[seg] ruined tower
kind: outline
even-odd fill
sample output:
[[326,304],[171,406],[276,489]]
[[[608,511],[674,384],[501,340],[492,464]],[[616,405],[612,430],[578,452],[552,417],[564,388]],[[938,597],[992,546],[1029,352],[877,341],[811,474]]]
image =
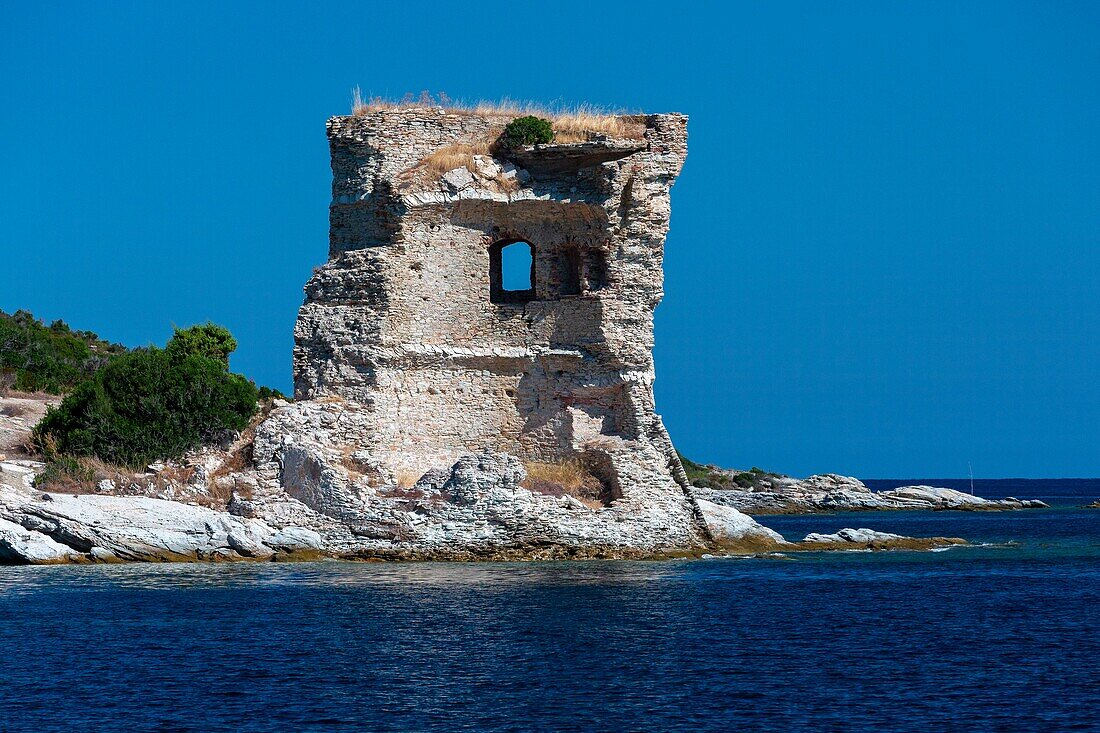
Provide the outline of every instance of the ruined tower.
[[[348,401],[357,413],[356,446],[391,471],[417,474],[447,466],[465,454],[496,450],[541,463],[577,459],[604,483],[607,502],[630,495],[634,487],[679,493],[686,481],[667,432],[654,408],[653,313],[662,296],[662,256],[670,213],[670,188],[686,156],[686,117],[677,114],[620,116],[612,133],[579,135],[574,141],[506,150],[497,141],[513,115],[412,107],[331,118],[328,129],[333,174],[329,260],[309,281],[295,331],[294,370],[296,399]],[[501,263],[514,246],[531,253],[530,284],[509,290]]]

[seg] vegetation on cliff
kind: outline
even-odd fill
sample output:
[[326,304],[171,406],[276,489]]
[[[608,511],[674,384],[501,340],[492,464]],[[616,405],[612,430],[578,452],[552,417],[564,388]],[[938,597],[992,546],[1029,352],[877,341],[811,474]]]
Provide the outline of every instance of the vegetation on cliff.
[[539,462],[524,462],[526,477],[520,485],[532,492],[552,496],[571,496],[590,508],[597,509],[605,505],[606,493],[601,481],[575,459],[571,459],[553,463]]
[[510,147],[549,143],[554,140],[554,132],[550,120],[531,115],[527,115],[515,119],[506,126],[503,135],[503,142]]
[[364,116],[381,111],[431,107],[441,108],[448,113],[500,117],[534,116],[548,120],[553,128],[554,142],[566,144],[585,141],[596,135],[618,138],[640,139],[644,137],[645,125],[634,115],[612,111],[586,103],[577,105],[549,104],[508,99],[469,101],[455,100],[442,91],[434,94],[426,90],[416,94],[409,93],[400,99],[388,99],[376,96],[364,99],[360,88],[352,90],[352,115]]
[[34,431],[35,444],[50,458],[91,456],[110,463],[139,468],[152,461],[179,456],[184,452],[218,440],[225,434],[244,429],[257,409],[258,389],[246,377],[228,372],[228,357],[237,344],[226,329],[211,324],[177,330],[165,348],[147,347],[116,356],[73,390],[57,408],[50,410]]
[[724,489],[738,488],[743,489],[753,489],[762,478],[779,477],[783,475],[766,471],[757,467],[753,467],[747,471],[733,471],[709,465],[699,464],[689,459],[682,454],[677,452],[689,482],[694,486],[701,488]]
[[0,389],[9,388],[24,392],[45,392],[53,394],[62,394],[72,389],[105,365],[112,356],[126,353],[126,347],[105,341],[93,332],[72,330],[64,321],[58,320],[47,326],[27,311],[19,310],[10,315],[0,311]]

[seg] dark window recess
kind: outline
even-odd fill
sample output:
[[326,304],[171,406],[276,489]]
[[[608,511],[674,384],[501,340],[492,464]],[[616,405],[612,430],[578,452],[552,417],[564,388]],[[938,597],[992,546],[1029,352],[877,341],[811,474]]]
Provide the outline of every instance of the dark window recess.
[[592,291],[603,289],[608,286],[607,265],[607,256],[604,251],[596,249],[587,249],[585,254],[584,270],[585,290]]
[[576,295],[581,293],[581,275],[582,263],[580,251],[577,247],[567,247],[563,249],[560,264],[560,295]]
[[490,272],[490,300],[494,303],[527,303],[535,298],[535,289],[534,246],[523,240],[510,239],[497,242],[489,246]]

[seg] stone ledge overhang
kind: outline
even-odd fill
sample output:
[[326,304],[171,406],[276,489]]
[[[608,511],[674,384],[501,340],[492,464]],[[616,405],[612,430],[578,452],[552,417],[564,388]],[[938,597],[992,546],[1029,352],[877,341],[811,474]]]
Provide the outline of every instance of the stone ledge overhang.
[[[501,203],[514,203],[532,201],[554,202],[560,204],[593,204],[589,197],[573,195],[561,195],[549,193],[537,193],[529,189],[523,189],[510,193],[504,193],[481,188],[470,187],[454,193],[439,191],[420,191],[404,193],[400,198],[401,203],[409,209],[425,206],[447,205],[462,201],[483,201]],[[344,201],[335,201],[334,205],[344,204]]]
[[648,143],[644,141],[606,138],[579,143],[551,144],[528,146],[509,151],[504,155],[533,174],[553,174],[570,173],[627,157],[648,148]]

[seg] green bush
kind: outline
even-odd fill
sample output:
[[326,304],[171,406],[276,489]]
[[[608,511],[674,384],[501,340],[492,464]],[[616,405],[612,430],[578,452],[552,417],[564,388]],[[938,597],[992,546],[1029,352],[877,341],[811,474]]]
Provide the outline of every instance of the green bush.
[[32,392],[39,391],[60,394],[70,390],[105,364],[111,356],[127,352],[125,347],[105,341],[90,331],[74,331],[60,319],[47,326],[26,311],[20,310],[10,315],[0,311],[0,382],[20,391]]
[[677,452],[689,482],[695,487],[727,490],[735,486],[741,489],[754,489],[758,481],[768,478],[783,478],[783,474],[769,472],[754,466],[750,470],[737,472],[725,471],[691,461],[678,451]]
[[503,135],[503,142],[510,147],[516,147],[524,145],[543,144],[552,142],[555,137],[550,120],[529,115],[522,117],[516,118],[506,126]]
[[233,340],[226,330],[211,331],[209,325],[200,327],[205,335],[193,333],[194,329],[178,330],[165,349],[148,347],[117,356],[74,389],[56,409],[50,409],[35,429],[35,443],[41,448],[49,444],[60,455],[95,456],[109,463],[139,468],[155,460],[177,457],[190,450],[215,441],[227,431],[243,431],[257,408],[257,387],[244,377],[228,372],[224,335]]
[[689,459],[677,450],[677,454],[685,471],[685,473],[689,481],[693,481],[697,479],[708,479],[712,471],[705,466],[694,462]]
[[752,488],[755,484],[756,479],[758,475],[755,471],[748,471],[746,472],[741,472],[733,476],[733,482],[738,486],[742,488]]
[[175,328],[173,336],[166,347],[167,351],[177,355],[185,355],[194,354],[204,356],[221,362],[228,368],[229,356],[237,347],[237,341],[226,328],[209,322],[201,325],[197,325],[184,329]]
[[258,389],[258,401],[261,403],[266,403],[274,399],[289,401],[289,398],[276,388],[270,388],[266,386],[260,386]]

